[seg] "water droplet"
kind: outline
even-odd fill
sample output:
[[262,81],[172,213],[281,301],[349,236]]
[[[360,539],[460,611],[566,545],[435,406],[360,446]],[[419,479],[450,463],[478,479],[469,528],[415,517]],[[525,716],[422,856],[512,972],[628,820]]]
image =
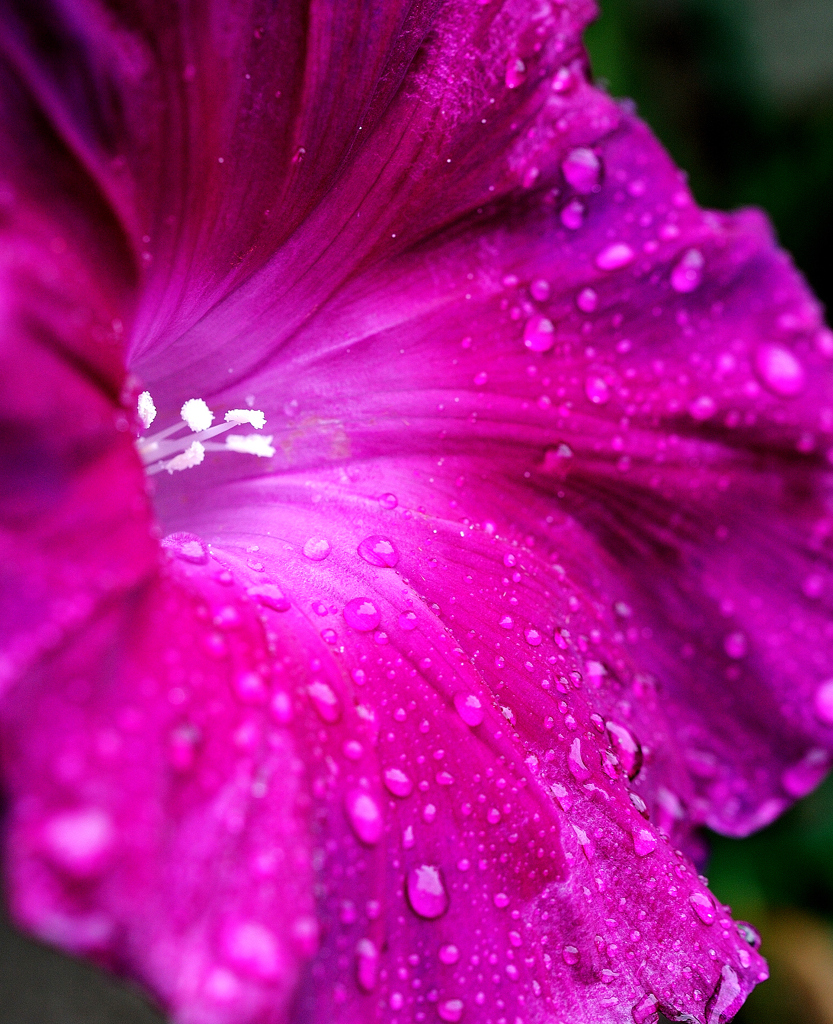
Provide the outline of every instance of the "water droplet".
[[59,868],[78,878],[88,878],[102,872],[115,845],[116,831],[110,815],[100,808],[87,807],[57,813],[46,821],[43,832],[46,848],[50,858]]
[[831,761],[830,755],[823,748],[811,748],[799,762],[786,769],[782,774],[781,779],[782,786],[789,795],[798,798],[805,796],[819,785],[829,770]]
[[526,66],[523,60],[515,56],[509,60],[506,66],[505,75],[505,84],[507,88],[514,89],[520,86],[526,80]]
[[628,265],[635,259],[635,253],[631,246],[626,243],[619,242],[607,246],[597,254],[595,261],[597,268],[604,270],[614,270],[619,269]]
[[473,383],[477,386],[481,386],[485,385],[488,381],[488,374],[484,371],[480,371],[475,375],[473,379]]
[[572,742],[568,756],[568,766],[571,773],[578,781],[583,781],[591,777],[592,772],[585,764],[582,758],[581,741],[577,736]]
[[313,561],[321,561],[327,558],[331,551],[331,546],[329,542],[326,538],[318,537],[310,537],[304,544],[302,549],[304,556]]
[[643,754],[640,744],[634,735],[628,728],[612,721],[607,721],[606,726],[613,749],[629,779],[634,779],[638,774],[643,764]]
[[398,623],[400,628],[406,631],[414,630],[418,624],[417,614],[411,610],[406,610],[399,615]]
[[323,640],[330,645],[336,645],[338,641],[338,636],[335,630],[331,628],[324,628],[320,634]]
[[514,626],[514,621],[512,617],[508,615],[504,615],[499,619],[498,625],[502,628],[506,630],[512,630]]
[[656,1024],[659,1018],[658,1000],[653,994],[649,993],[632,1007],[632,1014],[635,1024]]
[[652,832],[646,828],[637,828],[633,834],[633,840],[634,850],[637,855],[641,857],[647,856],[653,853],[658,844],[658,840]]
[[817,718],[826,725],[833,725],[833,679],[829,679],[818,686],[815,692],[814,699],[814,708]]
[[716,411],[716,404],[713,398],[709,396],[700,396],[691,402],[688,408],[689,413],[692,418],[699,422],[705,421],[712,417]]
[[610,389],[606,381],[602,378],[598,376],[588,376],[585,381],[585,393],[588,399],[594,404],[599,405],[606,404],[610,398]]
[[542,637],[539,631],[533,628],[528,628],[524,633],[527,643],[533,646],[539,646],[542,642]]
[[368,632],[377,628],[381,620],[381,612],[371,599],[365,597],[359,597],[353,599],[346,604],[343,611],[344,618],[348,625],[359,632]]
[[792,352],[781,346],[773,344],[763,344],[757,350],[755,356],[756,369],[764,385],[773,393],[782,397],[791,397],[800,393],[805,388],[806,378],[803,366]]
[[705,261],[701,253],[696,249],[690,249],[682,257],[672,270],[670,280],[672,288],[677,292],[683,294],[693,292],[701,283]]
[[581,311],[588,313],[592,313],[597,308],[598,298],[596,291],[588,287],[579,292],[576,298],[576,304]]
[[362,938],[356,945],[356,975],[358,984],[364,991],[369,993],[375,988],[377,981],[379,961],[379,952],[374,942],[368,938]]
[[262,605],[276,612],[284,612],[290,609],[290,601],[279,587],[273,584],[262,584],[248,588],[247,594],[253,597]]
[[372,565],[380,567],[393,567],[398,563],[399,553],[393,542],[388,538],[378,535],[371,535],[362,540],[358,546],[357,551],[361,558]]
[[395,509],[398,504],[398,499],[396,495],[388,492],[381,495],[378,500],[382,508],[389,510]]
[[185,772],[191,769],[195,762],[197,749],[200,739],[200,731],[196,726],[189,724],[183,724],[173,729],[169,737],[168,746],[168,757],[171,765],[176,771]]
[[413,784],[410,778],[401,770],[397,768],[390,768],[384,771],[383,778],[385,786],[392,795],[399,798],[405,798],[409,796],[413,789]]
[[428,919],[435,919],[447,911],[449,900],[440,869],[436,866],[424,864],[409,870],[406,881],[406,894],[412,910],[421,917]]
[[713,994],[706,1004],[706,1016],[707,1024],[720,1024],[731,1019],[744,1001],[744,995],[736,973],[729,965],[723,965],[721,975]]
[[464,1011],[464,1002],[458,998],[446,1000],[438,1004],[437,1010],[439,1018],[443,1021],[452,1024],[456,1024],[462,1019]]
[[563,225],[570,230],[578,230],[583,224],[586,210],[584,204],[579,200],[575,199],[564,206],[560,214],[560,218]]
[[438,955],[441,962],[446,965],[452,965],[458,962],[460,955],[458,947],[452,944],[446,944],[440,947]]
[[402,994],[398,992],[391,993],[389,1000],[389,1007],[395,1011],[402,1009],[404,1002],[404,998]]
[[715,910],[713,902],[709,895],[705,893],[697,891],[690,895],[689,900],[697,915],[704,924],[708,925],[712,925],[715,919]]
[[240,970],[255,978],[266,980],[271,980],[277,977],[283,965],[283,959],[280,946],[273,932],[258,922],[252,921],[244,921],[233,924],[226,933],[223,945],[228,959]]
[[602,165],[600,159],[592,149],[585,147],[579,147],[570,151],[562,162],[562,171],[567,182],[580,194],[588,194],[594,191],[601,181]]
[[313,681],[306,689],[318,714],[325,723],[332,724],[338,722],[341,716],[341,705],[338,697],[329,685],[320,681]]
[[737,921],[737,930],[742,939],[750,945],[753,949],[758,950],[761,944],[761,935],[752,925],[744,921]]
[[541,315],[534,315],[528,319],[525,325],[523,339],[525,347],[531,351],[538,353],[548,352],[553,347],[555,340],[555,329],[551,319]]
[[292,702],[289,694],[284,691],[277,691],[273,696],[270,707],[274,719],[280,724],[285,725],[290,723],[294,716]]
[[567,945],[562,948],[562,957],[565,963],[571,966],[576,965],[580,959],[580,953],[576,946]]
[[499,910],[507,907],[510,901],[508,895],[500,891],[493,896],[493,903]]
[[530,292],[533,298],[540,302],[544,302],[550,297],[551,289],[550,283],[544,279],[536,279],[530,283]]
[[473,694],[459,691],[453,696],[453,701],[456,711],[465,724],[471,727],[475,727],[481,724],[484,718],[484,713],[483,706],[479,698]]
[[353,829],[359,839],[367,845],[374,845],[381,839],[384,828],[384,819],[378,803],[366,790],[355,789],[348,792],[345,799],[345,806],[348,818]]
[[181,560],[192,564],[203,565],[208,562],[209,554],[207,545],[196,535],[186,532],[177,532],[167,536],[160,542],[162,548],[169,551]]

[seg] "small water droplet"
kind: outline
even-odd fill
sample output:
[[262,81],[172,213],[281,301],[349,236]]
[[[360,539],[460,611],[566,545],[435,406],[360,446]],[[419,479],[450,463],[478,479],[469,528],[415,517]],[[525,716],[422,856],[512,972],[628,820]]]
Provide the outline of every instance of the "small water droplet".
[[631,246],[626,243],[619,242],[608,245],[597,254],[595,261],[596,265],[599,269],[612,271],[627,266],[634,260],[636,255]]
[[643,754],[641,746],[632,732],[626,727],[609,720],[606,725],[611,744],[628,778],[632,780],[638,775],[643,763]]
[[473,379],[473,383],[477,386],[481,386],[485,385],[488,381],[488,375],[486,371],[480,371],[475,375]]
[[341,704],[338,697],[329,685],[320,681],[314,681],[308,686],[307,691],[318,714],[325,723],[332,724],[338,722],[341,716]]
[[565,205],[561,211],[560,218],[563,225],[570,230],[577,230],[583,225],[586,210],[584,204],[579,200],[575,199]]
[[512,617],[508,615],[504,615],[499,619],[498,625],[502,628],[509,631],[513,629],[514,625],[514,621]]
[[814,708],[816,716],[824,725],[833,725],[833,679],[829,679],[818,686],[814,695]]
[[372,565],[380,567],[393,567],[398,563],[399,553],[393,542],[388,538],[378,535],[371,535],[362,540],[358,546],[357,551],[362,559]]
[[519,58],[510,58],[507,64],[505,72],[505,84],[507,88],[514,89],[520,86],[526,80],[526,66],[523,60]]
[[439,1003],[437,1009],[438,1015],[441,1020],[450,1024],[456,1024],[462,1019],[464,1011],[464,1002],[458,998],[453,998]]
[[375,845],[381,839],[384,828],[384,821],[381,809],[374,797],[365,790],[353,789],[347,793],[345,800],[345,807],[350,824],[358,838],[367,845]]
[[313,561],[321,561],[327,558],[331,551],[331,546],[329,542],[326,538],[318,537],[310,537],[304,544],[302,549],[304,556]]
[[533,628],[525,629],[525,638],[528,644],[532,646],[539,646],[542,642],[542,636],[539,631]]
[[440,947],[438,955],[441,962],[446,965],[452,965],[458,962],[460,955],[458,947],[452,944],[446,944]]
[[398,504],[398,497],[394,494],[389,492],[381,495],[378,500],[382,508],[389,510],[395,509]]
[[737,930],[742,939],[750,945],[753,949],[758,950],[761,944],[761,935],[750,923],[743,921],[737,921]]
[[252,704],[265,702],[268,696],[266,685],[261,675],[256,672],[249,671],[240,673],[234,678],[234,690],[241,701]]
[[544,279],[536,279],[530,283],[530,292],[535,301],[544,302],[550,297],[551,289],[550,283]]
[[482,702],[475,694],[459,691],[453,696],[453,701],[456,711],[465,724],[473,728],[481,724],[484,718],[484,712]]
[[377,628],[381,620],[381,612],[371,599],[366,597],[357,597],[346,603],[343,612],[344,618],[349,626],[359,632],[368,632]]
[[594,312],[597,307],[598,301],[598,296],[595,290],[588,287],[579,292],[576,298],[576,304],[581,311],[588,313]]
[[600,405],[606,404],[610,398],[610,389],[607,383],[602,377],[591,375],[586,378],[585,383],[585,393],[587,397],[593,404]]
[[278,976],[283,960],[279,943],[271,930],[256,921],[244,921],[236,923],[229,928],[224,939],[224,946],[226,955],[235,967],[253,977],[264,980],[271,980]]
[[571,966],[576,965],[580,959],[580,954],[578,948],[572,945],[565,945],[562,950],[562,957],[565,963]]
[[689,293],[695,290],[701,283],[705,261],[698,249],[689,249],[672,269],[670,280],[671,285],[674,290],[681,294]]
[[819,785],[830,768],[831,758],[827,751],[821,748],[811,748],[800,761],[784,770],[781,777],[782,786],[789,795],[798,798],[805,796]]
[[377,982],[379,961],[379,952],[374,942],[368,938],[363,938],[357,943],[356,952],[356,975],[358,984],[362,990],[369,993],[375,988]]
[[803,366],[792,352],[782,346],[773,344],[763,344],[757,350],[755,356],[755,366],[763,383],[773,393],[782,397],[794,397],[805,388],[806,376]]
[[390,768],[384,771],[383,778],[385,786],[392,795],[401,799],[408,797],[413,790],[413,784],[411,779],[401,769],[395,768]]
[[544,316],[536,314],[529,318],[525,325],[523,339],[525,347],[531,351],[538,353],[543,353],[552,349],[555,341],[555,329],[551,320]]
[[646,857],[653,853],[658,845],[658,841],[655,835],[647,828],[638,828],[633,833],[633,840],[634,850],[637,855],[641,857]]
[[196,726],[185,723],[174,728],[169,736],[168,749],[169,762],[174,769],[181,772],[185,772],[191,769],[195,763],[196,753],[200,739],[200,731]]
[[562,163],[562,171],[567,182],[580,194],[588,194],[594,191],[601,181],[602,164],[599,158],[593,150],[587,147],[577,147],[568,153]]
[[404,996],[399,992],[393,992],[389,999],[389,1007],[395,1011],[401,1010],[404,1005]]
[[208,562],[209,554],[207,545],[196,535],[186,532],[177,532],[167,536],[160,542],[162,548],[169,551],[181,560],[192,564],[203,565]]
[[493,902],[496,908],[501,909],[507,907],[510,901],[508,895],[500,891],[493,896]]
[[285,725],[290,723],[293,719],[294,715],[292,703],[290,696],[285,691],[279,690],[273,696],[270,706],[273,717],[280,724]]
[[418,621],[416,613],[411,610],[406,610],[399,615],[398,623],[400,628],[406,631],[412,631],[417,627]]
[[689,900],[700,920],[707,925],[712,925],[715,919],[715,910],[713,902],[708,894],[697,891],[690,895]]
[[568,766],[571,773],[578,781],[583,781],[589,778],[592,773],[585,764],[582,757],[581,740],[577,736],[572,742],[568,756]]
[[56,813],[45,822],[43,833],[47,852],[54,864],[72,876],[79,878],[89,878],[100,873],[105,867],[115,845],[116,831],[110,815],[100,808],[88,807]]
[[290,609],[290,601],[279,587],[273,584],[261,584],[247,589],[247,594],[252,597],[260,604],[276,612],[284,612]]
[[714,415],[717,407],[714,399],[709,396],[700,396],[691,402],[688,408],[689,414],[693,419],[699,422],[706,421]]
[[428,919],[435,919],[447,911],[449,900],[440,869],[436,866],[424,864],[409,870],[406,881],[406,894],[411,908],[418,916]]
[[726,636],[724,640],[724,650],[729,657],[736,660],[741,659],[747,654],[747,638],[742,632],[736,631]]

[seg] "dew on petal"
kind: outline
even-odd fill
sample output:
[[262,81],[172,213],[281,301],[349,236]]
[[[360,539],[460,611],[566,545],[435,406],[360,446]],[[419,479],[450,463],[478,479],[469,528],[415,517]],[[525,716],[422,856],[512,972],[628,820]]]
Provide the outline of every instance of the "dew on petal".
[[818,686],[815,692],[813,702],[816,716],[824,725],[833,725],[833,679],[829,679]]
[[321,561],[327,558],[331,551],[331,546],[329,542],[326,538],[318,537],[310,537],[305,542],[302,549],[305,557],[313,561]]
[[411,610],[407,610],[399,614],[398,623],[400,628],[406,631],[412,631],[417,627],[418,621],[416,613]]
[[290,609],[290,601],[279,587],[273,584],[260,584],[247,589],[247,594],[252,597],[260,604],[276,612],[284,612]]
[[637,855],[641,857],[645,857],[653,853],[658,844],[657,838],[651,831],[646,828],[639,828],[633,832],[633,840],[634,850]]
[[615,270],[629,265],[635,258],[635,251],[626,243],[618,242],[607,246],[597,254],[595,261],[597,268],[604,270]]
[[800,761],[784,770],[781,777],[782,786],[789,795],[796,798],[804,797],[821,783],[829,770],[831,763],[831,757],[826,750],[819,748],[811,748]]
[[537,353],[543,353],[552,349],[555,341],[555,329],[551,320],[545,316],[535,315],[527,320],[524,330],[523,340],[526,348]]
[[626,727],[609,720],[606,725],[611,744],[628,778],[632,780],[637,776],[642,766],[643,758],[642,748],[633,733]]
[[797,395],[805,388],[806,376],[803,366],[792,352],[782,346],[773,344],[763,344],[757,350],[755,356],[755,366],[764,385],[773,393],[782,397],[792,397]]
[[693,292],[701,283],[705,261],[698,249],[689,249],[682,257],[672,270],[670,280],[671,286],[676,292],[683,294]]
[[192,564],[203,565],[208,562],[209,555],[208,546],[197,536],[191,533],[183,532],[177,532],[167,536],[160,542],[162,548],[169,551],[181,560]]
[[280,946],[273,932],[262,924],[254,921],[243,921],[235,924],[227,931],[224,942],[226,956],[236,968],[255,978],[263,980],[271,980],[277,977],[284,967]]
[[576,199],[566,204],[561,211],[560,216],[561,222],[567,229],[575,231],[579,229],[583,224],[586,211],[584,204],[581,201]]
[[567,965],[572,966],[577,965],[580,959],[580,954],[578,948],[572,945],[565,945],[562,950],[562,958]]
[[568,153],[562,162],[562,171],[567,182],[580,194],[588,194],[594,191],[599,184],[601,178],[602,166],[600,159],[593,150],[587,147],[577,147]]
[[97,874],[104,869],[115,845],[116,831],[110,815],[100,808],[89,807],[57,813],[47,820],[43,830],[46,851],[54,864],[69,874],[79,878],[87,878]]
[[391,510],[396,508],[398,504],[398,499],[396,495],[390,492],[386,492],[380,496],[378,500],[381,507],[387,510]]
[[532,646],[539,646],[542,642],[542,636],[540,632],[532,627],[524,631],[526,642]]
[[439,948],[438,956],[441,962],[446,965],[452,965],[458,962],[460,955],[458,947],[453,944],[445,944]]
[[715,414],[717,406],[713,398],[709,396],[700,396],[691,402],[688,409],[690,415],[695,421],[702,422],[709,419]]
[[449,902],[448,896],[440,869],[433,865],[424,864],[409,870],[406,881],[406,892],[409,903],[412,909],[417,915],[426,919],[433,919],[439,917],[447,910]]
[[267,700],[267,688],[262,676],[258,672],[240,672],[234,679],[234,690],[240,700],[246,703],[261,703]]
[[754,926],[747,922],[743,921],[737,921],[736,926],[740,937],[746,942],[756,951],[760,948],[762,940],[760,934]]
[[357,551],[362,559],[372,565],[380,567],[393,567],[398,563],[399,553],[393,542],[388,538],[378,535],[371,535],[362,540],[358,546]]
[[396,768],[390,768],[384,771],[383,778],[385,786],[390,793],[394,796],[401,799],[408,797],[413,790],[413,783],[406,773],[400,769]]
[[514,89],[520,86],[526,79],[526,66],[523,60],[516,57],[509,60],[506,67],[505,74],[505,84],[507,88]]
[[715,919],[715,908],[713,902],[709,896],[705,893],[697,891],[692,893],[689,897],[690,902],[700,920],[707,925],[712,925]]
[[508,906],[509,902],[510,902],[509,897],[506,893],[498,892],[493,897],[493,904],[499,909],[503,909]]
[[273,717],[279,724],[284,725],[288,724],[293,720],[294,712],[291,697],[285,691],[279,690],[273,696],[270,705],[271,712]]
[[316,710],[323,721],[328,724],[333,724],[339,721],[341,714],[341,704],[338,697],[329,685],[320,681],[314,681],[308,686],[307,691]]
[[729,657],[737,660],[741,659],[746,655],[748,645],[746,636],[742,632],[736,631],[726,636],[724,640],[724,648],[726,653]]
[[588,399],[594,404],[599,405],[606,404],[610,398],[610,389],[606,381],[602,378],[598,376],[588,376],[585,381],[585,393]]
[[592,313],[597,308],[598,300],[598,295],[594,289],[587,287],[578,293],[576,300],[576,304],[580,310],[586,313]]
[[345,807],[350,824],[358,838],[367,845],[375,845],[381,839],[384,828],[384,819],[378,803],[373,796],[364,790],[354,789],[347,793],[345,801]]
[[571,773],[578,781],[583,781],[589,778],[592,773],[582,759],[581,741],[579,737],[575,737],[572,742],[568,756],[568,766]]
[[454,694],[453,701],[456,711],[465,724],[473,728],[481,724],[484,718],[484,709],[481,701],[475,694],[459,691]]
[[375,987],[377,982],[379,962],[379,952],[374,942],[368,938],[363,938],[356,944],[356,976],[359,987],[364,991],[370,993]]
[[461,999],[456,998],[446,1000],[438,1004],[437,1010],[439,1018],[443,1021],[453,1024],[462,1020],[464,1009],[464,1004]]
[[655,1024],[659,1017],[658,1000],[653,994],[649,993],[633,1006],[632,1011],[632,1016],[635,1024]]
[[551,289],[550,283],[544,279],[536,279],[531,282],[530,287],[530,292],[533,298],[540,302],[544,302],[550,297]]
[[350,600],[345,606],[343,612],[345,620],[349,626],[359,632],[368,632],[377,628],[381,620],[381,612],[371,599],[364,597],[360,597]]

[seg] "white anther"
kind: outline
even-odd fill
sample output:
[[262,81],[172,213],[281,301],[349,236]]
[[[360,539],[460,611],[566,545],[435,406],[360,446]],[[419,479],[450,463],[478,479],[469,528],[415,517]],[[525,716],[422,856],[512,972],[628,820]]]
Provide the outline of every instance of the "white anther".
[[138,416],[144,427],[148,428],[156,417],[157,411],[152,397],[148,391],[144,391],[138,396],[137,410]]
[[194,432],[199,432],[209,429],[214,418],[214,415],[204,400],[196,398],[186,401],[183,405],[180,412],[182,418],[188,426]]
[[266,435],[250,434],[248,435],[228,435],[225,440],[226,447],[234,452],[250,454],[260,457],[273,457],[276,449],[272,446],[273,435]]
[[225,421],[237,425],[248,424],[259,430],[265,426],[265,416],[263,412],[259,410],[235,409],[225,413]]
[[170,473],[184,470],[192,468],[202,463],[205,457],[205,448],[200,442],[194,441],[185,451],[171,459],[166,463],[164,468]]

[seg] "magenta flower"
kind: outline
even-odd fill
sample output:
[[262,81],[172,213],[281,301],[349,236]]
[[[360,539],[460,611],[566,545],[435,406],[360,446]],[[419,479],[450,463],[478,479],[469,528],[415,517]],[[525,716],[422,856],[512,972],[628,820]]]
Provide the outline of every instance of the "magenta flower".
[[99,0],[19,1],[2,16],[2,568],[0,677],[8,891],[16,919],[41,937],[139,978],[181,1024],[467,1021],[471,1024],[680,1020],[727,1021],[766,971],[753,930],[732,920],[698,875],[701,825],[735,836],[763,826],[823,778],[833,749],[829,462],[833,424],[833,334],[759,214],[699,211],[678,171],[633,114],[591,85],[579,34],[595,10],[590,0],[325,0],[110,4]]

